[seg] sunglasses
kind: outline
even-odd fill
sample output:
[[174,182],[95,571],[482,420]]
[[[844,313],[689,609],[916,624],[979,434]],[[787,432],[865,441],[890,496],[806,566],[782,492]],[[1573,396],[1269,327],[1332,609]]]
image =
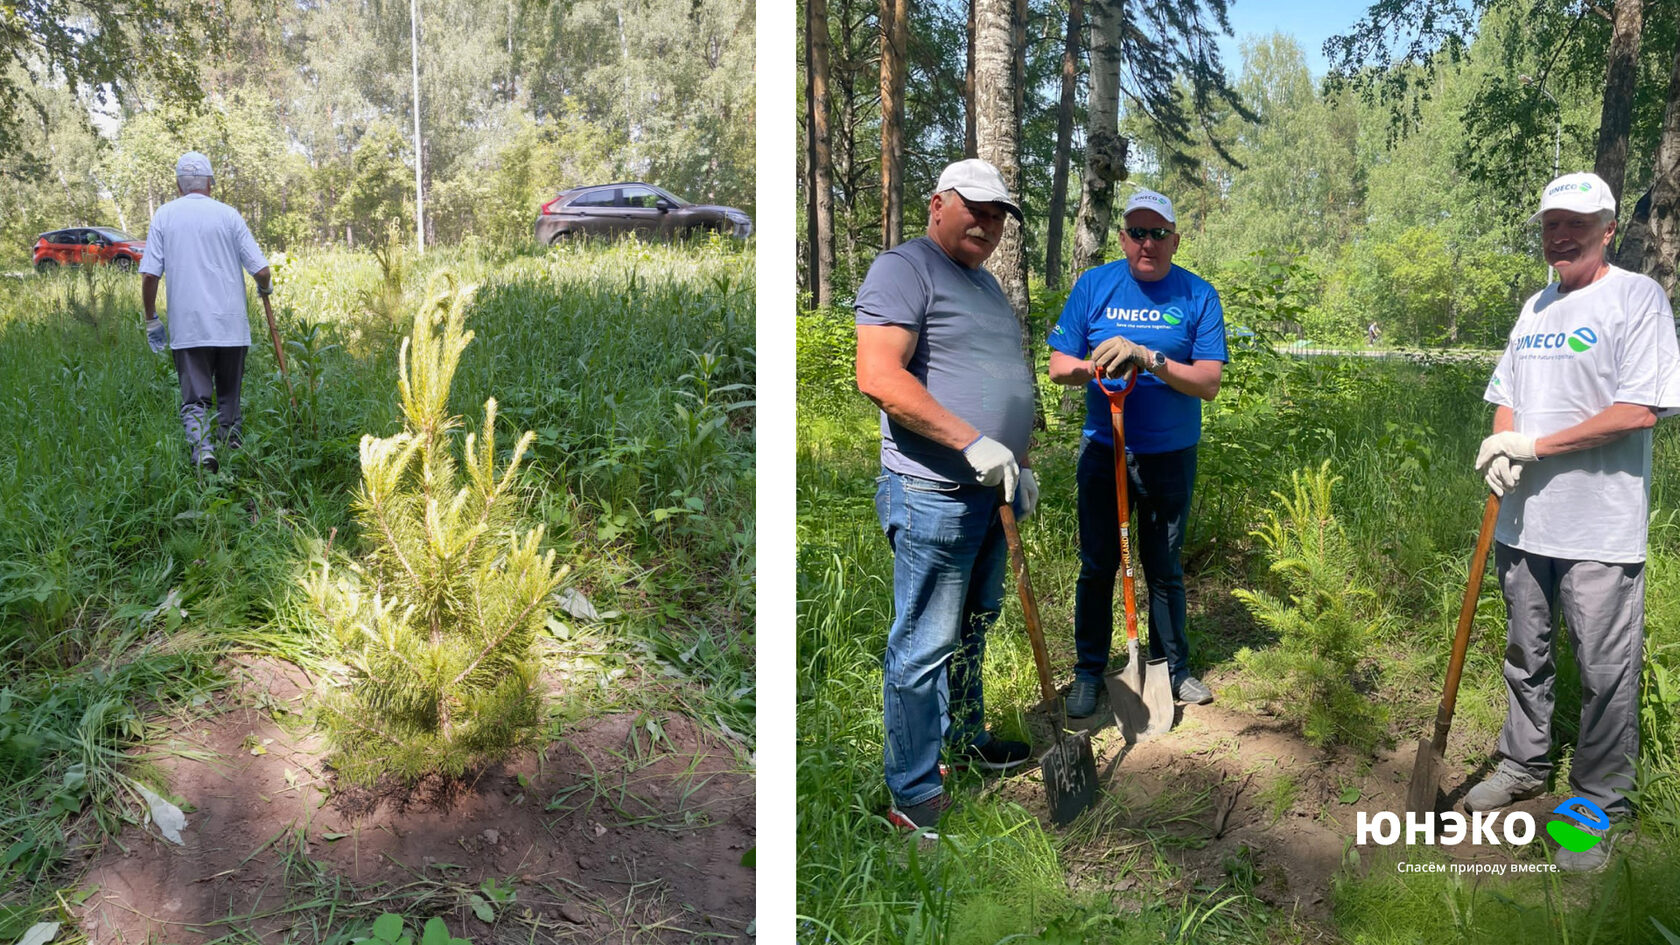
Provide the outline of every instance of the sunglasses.
[[1176,231],[1170,229],[1158,227],[1154,228],[1136,227],[1127,227],[1124,232],[1134,241],[1141,242],[1147,237],[1151,237],[1158,242],[1163,242]]

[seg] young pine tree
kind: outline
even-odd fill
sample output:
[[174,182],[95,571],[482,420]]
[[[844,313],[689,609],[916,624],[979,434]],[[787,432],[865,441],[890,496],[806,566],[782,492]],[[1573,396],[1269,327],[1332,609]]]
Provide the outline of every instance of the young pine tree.
[[567,573],[542,546],[543,528],[520,530],[521,504],[515,475],[534,434],[525,432],[499,476],[495,467],[495,399],[487,400],[481,433],[467,433],[458,466],[455,455],[461,419],[447,413],[451,383],[462,352],[474,335],[462,326],[471,294],[446,277],[432,282],[400,352],[398,384],[406,429],[388,438],[363,435],[360,446],[363,481],[354,503],[365,551],[342,576],[332,575],[330,561],[304,582],[344,654],[348,680],[325,710],[335,766],[352,783],[371,783],[385,772],[412,782],[431,773],[456,776],[531,742],[539,731],[542,700],[532,640],[548,618],[548,599]]

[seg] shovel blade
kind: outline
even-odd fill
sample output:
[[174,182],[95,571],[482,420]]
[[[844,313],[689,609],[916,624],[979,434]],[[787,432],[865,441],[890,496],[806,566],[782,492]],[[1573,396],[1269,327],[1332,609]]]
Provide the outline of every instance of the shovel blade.
[[1148,738],[1166,734],[1173,726],[1175,718],[1175,702],[1170,685],[1170,671],[1165,659],[1147,661],[1145,669],[1142,697],[1148,720],[1142,737]]
[[1407,811],[1415,813],[1435,812],[1438,804],[1440,775],[1444,768],[1444,759],[1434,749],[1430,739],[1420,739],[1407,794]]
[[1097,777],[1095,761],[1087,732],[1081,732],[1062,736],[1051,749],[1043,755],[1040,761],[1052,823],[1058,826],[1065,825],[1092,806],[1095,796]]
[[1106,675],[1105,681],[1116,724],[1129,745],[1145,737],[1150,725],[1150,715],[1143,698],[1144,683],[1141,674],[1141,664],[1134,658],[1119,672]]

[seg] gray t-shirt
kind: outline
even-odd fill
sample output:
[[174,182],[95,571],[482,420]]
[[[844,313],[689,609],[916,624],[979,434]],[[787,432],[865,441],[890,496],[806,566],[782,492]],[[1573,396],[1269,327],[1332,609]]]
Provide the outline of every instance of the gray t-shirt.
[[[907,368],[942,406],[1010,449],[1019,460],[1026,455],[1034,418],[1034,377],[1023,351],[1021,332],[1011,307],[996,279],[982,268],[969,269],[955,262],[932,240],[922,236],[877,256],[855,298],[856,325],[897,325],[917,334],[917,343]],[[897,423],[881,412],[881,461],[887,469],[903,474],[956,483],[976,484],[976,475],[960,451],[939,444]]]

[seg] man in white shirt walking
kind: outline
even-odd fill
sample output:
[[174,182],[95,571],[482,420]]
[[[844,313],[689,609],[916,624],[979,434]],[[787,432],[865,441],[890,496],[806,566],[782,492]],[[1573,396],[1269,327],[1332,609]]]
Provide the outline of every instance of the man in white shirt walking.
[[[155,353],[171,348],[181,387],[181,415],[193,464],[212,473],[218,468],[213,449],[218,442],[237,449],[241,432],[240,392],[246,355],[251,343],[243,274],[251,273],[261,296],[271,293],[271,274],[267,262],[239,211],[208,196],[215,179],[207,156],[189,151],[176,162],[176,177],[180,197],[159,208],[152,218],[140,271],[147,338]],[[166,274],[167,330],[156,314],[156,303],[159,279]],[[205,417],[214,396],[219,421],[212,439]]]
[[1496,533],[1495,561],[1509,612],[1505,666],[1509,711],[1498,742],[1499,767],[1465,796],[1469,809],[1487,812],[1540,793],[1551,770],[1551,725],[1555,699],[1555,613],[1561,611],[1580,670],[1582,702],[1578,741],[1569,770],[1574,808],[1597,839],[1584,849],[1560,848],[1555,861],[1566,870],[1598,870],[1608,862],[1611,842],[1604,837],[1612,821],[1628,817],[1639,743],[1639,694],[1644,616],[1644,583],[1654,423],[1680,407],[1680,360],[1671,303],[1657,281],[1610,265],[1605,255],[1616,228],[1615,199],[1601,178],[1578,172],[1551,181],[1531,222],[1542,223],[1542,250],[1560,278],[1526,301],[1484,396],[1496,406],[1492,433],[1482,444],[1476,463],[1492,490],[1503,497]]

